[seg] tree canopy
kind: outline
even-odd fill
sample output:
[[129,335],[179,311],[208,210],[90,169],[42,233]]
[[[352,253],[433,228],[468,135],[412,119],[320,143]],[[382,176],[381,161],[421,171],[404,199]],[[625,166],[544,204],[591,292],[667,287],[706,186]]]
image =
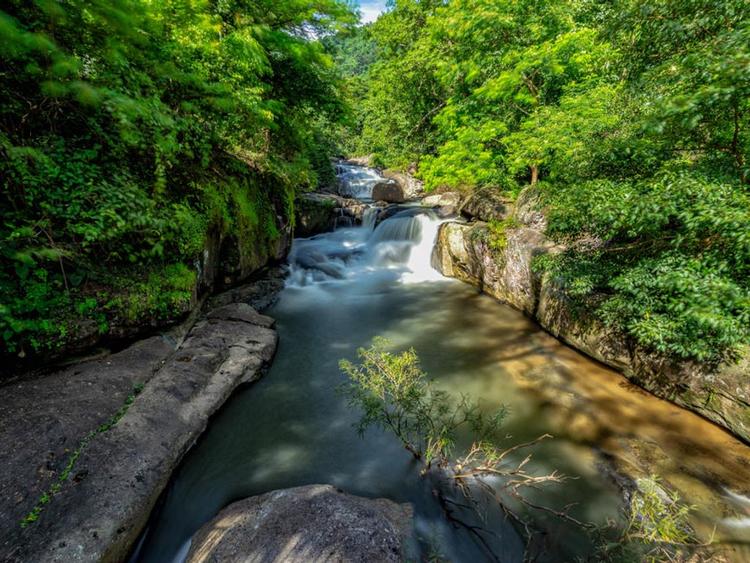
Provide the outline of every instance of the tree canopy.
[[[742,0],[614,0],[520,0],[395,0],[390,10],[369,27],[378,57],[366,69],[367,88],[353,101],[360,114],[348,142],[356,152],[373,154],[377,163],[396,168],[416,165],[427,189],[494,189],[513,197],[525,188],[540,191],[549,221],[548,234],[572,247],[567,253],[545,264],[586,307],[594,307],[602,320],[628,334],[646,347],[681,358],[716,361],[730,357],[750,340],[750,5]],[[597,244],[575,244],[593,236]]]

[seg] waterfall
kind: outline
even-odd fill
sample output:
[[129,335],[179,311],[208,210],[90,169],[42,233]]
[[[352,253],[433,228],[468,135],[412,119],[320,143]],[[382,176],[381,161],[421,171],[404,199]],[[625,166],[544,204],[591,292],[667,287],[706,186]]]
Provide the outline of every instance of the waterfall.
[[400,280],[404,283],[441,280],[442,276],[431,267],[432,248],[441,222],[430,209],[408,208],[383,221],[374,227],[378,212],[377,208],[368,208],[364,213],[362,226],[341,229],[306,239],[296,239],[289,257],[290,270],[288,285],[300,287],[314,284],[356,280],[365,277],[382,275]]
[[367,232],[371,231],[375,228],[377,219],[379,214],[379,209],[375,207],[369,207],[364,210],[362,221],[362,226]]
[[345,164],[341,163],[336,166],[336,170],[339,181],[339,193],[342,195],[359,199],[371,199],[373,186],[384,179],[375,169],[360,166]]
[[[405,283],[412,283],[445,279],[431,267],[432,250],[441,221],[432,210],[412,205],[397,206],[393,215],[377,223],[381,209],[371,204],[364,210],[361,227],[352,226],[347,216],[336,218],[334,231],[304,239],[295,239],[289,258],[290,273],[287,285],[301,287],[318,284],[389,278]],[[384,179],[373,169],[339,162],[336,167],[341,193],[366,201],[371,198],[373,185]]]

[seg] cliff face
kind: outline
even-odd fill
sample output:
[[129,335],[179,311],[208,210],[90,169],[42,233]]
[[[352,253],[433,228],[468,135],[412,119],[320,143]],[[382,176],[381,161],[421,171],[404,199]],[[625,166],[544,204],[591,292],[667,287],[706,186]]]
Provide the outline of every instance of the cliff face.
[[[532,262],[536,256],[560,251],[558,247],[544,235],[545,221],[533,193],[527,190],[521,194],[515,205],[478,206],[470,200],[463,204],[463,214],[475,220],[470,223],[449,222],[441,226],[433,255],[433,265],[446,276],[454,277],[476,286],[486,293],[526,313],[552,334],[586,354],[620,371],[629,379],[656,395],[700,414],[724,427],[745,441],[750,442],[750,386],[747,381],[750,370],[750,352],[744,353],[739,363],[712,370],[695,362],[680,362],[644,349],[628,337],[605,326],[592,312],[575,305],[562,287],[549,275],[534,271]],[[503,223],[502,244],[493,243],[490,234],[491,226],[485,220]]]

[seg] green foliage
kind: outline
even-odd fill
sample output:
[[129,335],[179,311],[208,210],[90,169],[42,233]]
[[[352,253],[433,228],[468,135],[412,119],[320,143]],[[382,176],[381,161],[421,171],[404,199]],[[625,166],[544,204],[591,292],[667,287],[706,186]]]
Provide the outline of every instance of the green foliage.
[[[568,291],[610,325],[633,337],[642,346],[677,358],[713,362],[731,358],[750,341],[748,302],[750,298],[750,177],[750,4],[743,0],[617,0],[613,2],[561,1],[450,0],[446,2],[395,0],[392,9],[369,27],[378,55],[367,71],[367,88],[354,94],[361,108],[354,153],[374,153],[381,163],[395,168],[415,161],[427,190],[438,188],[468,191],[486,187],[514,195],[529,183],[540,186],[549,220],[548,235],[571,246],[552,269]],[[503,247],[502,227],[493,225],[497,232],[498,250]]]
[[606,182],[586,183],[558,192],[549,186],[545,194],[550,206],[548,231],[560,240],[573,240],[583,232],[607,242],[587,249],[577,246],[560,257],[553,269],[574,295],[582,298],[605,296],[597,313],[607,323],[631,335],[642,345],[673,356],[714,362],[729,358],[750,338],[750,206],[750,198],[730,184],[719,184],[684,173],[668,173],[656,179],[632,183]]
[[680,562],[685,561],[703,562],[713,560],[713,553],[697,540],[689,519],[693,508],[682,503],[679,494],[664,487],[656,476],[637,480],[637,487],[632,496],[626,516],[626,525],[619,537],[615,541],[611,539],[601,540],[597,555],[602,561],[625,562],[643,562],[656,563],[666,561]]
[[501,252],[507,247],[507,230],[517,228],[521,225],[515,217],[511,215],[501,221],[493,220],[488,223],[488,229],[490,234],[489,239],[490,247],[494,250]]
[[104,299],[91,308],[92,299],[113,283],[111,272],[121,272],[124,287],[134,264],[143,274],[132,290],[166,291],[165,296],[123,296],[128,314],[146,313],[156,306],[160,316],[189,290],[156,280],[175,263],[193,264],[204,248],[208,231],[217,228],[240,239],[244,261],[252,262],[280,236],[276,216],[291,219],[294,191],[332,180],[325,124],[336,122],[343,108],[331,62],[319,40],[311,39],[345,29],[355,18],[349,6],[341,0],[223,1],[72,0],[66,3],[9,1],[0,10],[0,242],[0,333],[6,351],[24,353],[60,345],[81,313],[107,316]]
[[410,453],[423,464],[421,475],[437,477],[434,493],[455,504],[455,495],[459,494],[467,502],[460,505],[485,513],[488,501],[497,503],[505,515],[517,522],[529,534],[533,533],[533,521],[513,508],[519,503],[532,511],[550,512],[563,519],[581,526],[588,526],[569,515],[566,510],[557,511],[526,500],[524,491],[562,482],[566,479],[556,471],[543,475],[536,474],[527,468],[532,456],[521,452],[552,436],[546,434],[526,443],[518,443],[506,449],[499,448],[501,424],[506,412],[503,408],[491,414],[483,413],[478,403],[465,396],[457,399],[436,386],[421,369],[416,352],[412,349],[398,353],[388,352],[389,341],[377,336],[370,347],[358,349],[359,363],[341,360],[340,367],[350,380],[340,388],[353,406],[362,412],[358,427],[360,434],[372,425],[393,433]]
[[446,392],[437,388],[421,369],[416,352],[412,349],[396,354],[387,351],[389,341],[376,336],[371,347],[358,349],[359,365],[346,360],[340,360],[340,369],[350,378],[350,383],[341,387],[351,404],[363,412],[357,428],[361,435],[371,425],[393,432],[407,450],[428,467],[434,463],[442,467],[448,462],[456,441],[457,432],[463,427],[469,428],[480,443],[497,433],[504,414],[503,410],[489,417],[481,412],[477,404],[470,402],[465,396],[457,402]]

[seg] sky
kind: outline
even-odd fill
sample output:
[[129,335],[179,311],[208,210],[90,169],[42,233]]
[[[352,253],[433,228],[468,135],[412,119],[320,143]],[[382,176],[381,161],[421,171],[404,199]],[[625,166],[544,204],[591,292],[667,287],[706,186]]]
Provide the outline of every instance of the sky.
[[360,11],[362,15],[361,21],[364,23],[368,23],[375,20],[381,12],[385,11],[386,0],[359,0]]

